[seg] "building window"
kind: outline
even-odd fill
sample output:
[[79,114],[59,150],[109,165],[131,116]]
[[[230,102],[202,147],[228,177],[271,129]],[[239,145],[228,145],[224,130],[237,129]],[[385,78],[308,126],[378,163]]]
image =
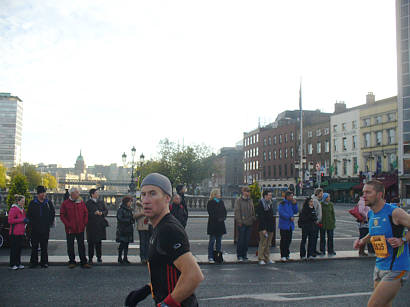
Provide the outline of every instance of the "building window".
[[377,131],[376,134],[376,145],[378,146],[382,145],[382,131]]
[[273,176],[276,177],[276,165],[274,165],[273,168]]
[[343,161],[343,175],[346,175],[347,173],[347,161],[345,158]]
[[343,151],[346,151],[347,149],[347,138],[345,137],[343,137]]
[[355,149],[357,148],[357,136],[352,136],[352,148]]
[[258,147],[256,147],[256,156],[258,156]]
[[377,124],[381,124],[382,122],[382,117],[383,116],[379,115],[375,117],[375,123]]
[[357,121],[355,120],[353,121],[352,122],[352,129],[356,129],[357,127]]
[[364,147],[370,147],[371,145],[371,137],[370,133],[365,133],[364,136]]
[[271,152],[270,150],[268,154],[268,158],[270,161],[272,157]]
[[263,160],[266,161],[266,152],[263,152]]
[[329,132],[330,129],[328,128],[324,128],[324,135],[329,135],[330,130]]
[[279,135],[279,144],[283,143],[282,142],[282,135]]
[[286,147],[285,152],[285,159],[289,158],[288,157],[288,150]]
[[310,154],[310,156],[313,152],[313,148],[312,144],[308,144],[308,154]]
[[358,171],[358,162],[357,157],[353,157],[353,174],[356,175]]
[[276,146],[277,142],[277,137],[275,136],[274,135],[273,140],[273,141]]
[[256,136],[254,134],[253,136],[253,144],[255,144],[256,140]]
[[338,126],[336,123],[334,126],[333,124],[333,132],[337,132]]
[[267,144],[267,141],[265,137],[264,139],[264,146],[268,145]]
[[287,177],[288,176],[287,172],[288,174],[287,169],[287,164],[285,164],[284,167],[284,176]]
[[279,159],[282,159],[282,149],[279,149]]
[[259,134],[257,134],[256,137],[256,141],[258,144],[259,140]]
[[337,141],[338,140],[334,139],[334,152],[335,152],[339,151],[337,149]]
[[336,177],[338,174],[338,164],[336,160],[334,162],[334,170]]
[[278,165],[278,169],[279,177],[283,176],[282,175],[282,170],[281,165]]
[[289,142],[288,141],[288,136],[289,135],[285,134],[285,143]]
[[388,116],[388,121],[395,121],[396,118],[395,113],[389,113]]
[[342,131],[345,131],[346,129],[346,123],[342,123]]
[[366,127],[371,125],[371,121],[370,118],[367,118],[363,120],[363,126]]
[[312,131],[308,131],[308,136],[309,138],[312,137]]
[[274,154],[274,160],[278,159],[277,158],[277,153],[275,149]]
[[256,161],[256,168],[254,169],[258,170],[259,169],[258,162],[260,161]]
[[396,155],[393,153],[389,155],[389,165],[390,171],[393,171],[397,168]]
[[321,136],[321,130],[319,127],[316,131],[316,136],[319,137]]
[[293,146],[290,150],[291,156],[292,157],[294,157],[294,150]]
[[396,142],[395,135],[395,129],[389,129],[388,132],[388,140],[389,144],[394,144]]
[[294,139],[294,133],[292,132],[290,133],[291,141],[295,140]]
[[325,152],[328,153],[329,153],[330,149],[330,144],[329,140],[326,140],[325,143]]
[[271,175],[271,166],[268,166],[268,176],[270,179]]
[[317,152],[318,154],[321,153],[321,144],[319,141],[317,144]]
[[[268,138],[268,145],[272,145],[272,141],[270,135]],[[274,138],[275,140],[275,137]]]

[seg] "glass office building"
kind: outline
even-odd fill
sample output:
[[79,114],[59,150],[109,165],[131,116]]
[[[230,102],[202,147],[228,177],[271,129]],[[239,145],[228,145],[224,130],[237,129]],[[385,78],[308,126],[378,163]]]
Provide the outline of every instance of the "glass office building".
[[13,167],[21,163],[21,154],[22,132],[22,120],[23,110],[22,101],[18,96],[13,96],[9,93],[0,93],[0,162],[8,168]]

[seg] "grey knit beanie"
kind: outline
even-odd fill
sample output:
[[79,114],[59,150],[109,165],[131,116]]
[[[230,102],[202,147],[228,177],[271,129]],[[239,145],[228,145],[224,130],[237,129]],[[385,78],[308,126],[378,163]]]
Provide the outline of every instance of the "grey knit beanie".
[[161,174],[157,173],[151,173],[144,178],[141,184],[141,188],[146,185],[150,185],[155,186],[161,188],[162,191],[171,197],[172,195],[172,188],[170,180],[165,176]]

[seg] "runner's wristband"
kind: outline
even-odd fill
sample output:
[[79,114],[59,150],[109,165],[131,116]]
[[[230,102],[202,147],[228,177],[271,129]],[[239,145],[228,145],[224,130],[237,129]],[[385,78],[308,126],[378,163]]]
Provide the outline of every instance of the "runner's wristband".
[[171,294],[169,294],[164,300],[164,301],[158,304],[157,303],[157,307],[181,307],[181,304],[177,302],[172,298]]

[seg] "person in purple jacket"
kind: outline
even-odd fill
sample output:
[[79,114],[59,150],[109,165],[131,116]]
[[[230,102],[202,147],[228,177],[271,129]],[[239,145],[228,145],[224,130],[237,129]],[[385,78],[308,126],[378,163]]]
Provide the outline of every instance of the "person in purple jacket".
[[285,195],[285,199],[280,203],[278,208],[279,218],[279,226],[281,239],[280,242],[281,262],[286,262],[289,258],[290,252],[289,248],[292,240],[292,235],[294,228],[294,215],[298,213],[298,207],[292,191],[286,191]]

